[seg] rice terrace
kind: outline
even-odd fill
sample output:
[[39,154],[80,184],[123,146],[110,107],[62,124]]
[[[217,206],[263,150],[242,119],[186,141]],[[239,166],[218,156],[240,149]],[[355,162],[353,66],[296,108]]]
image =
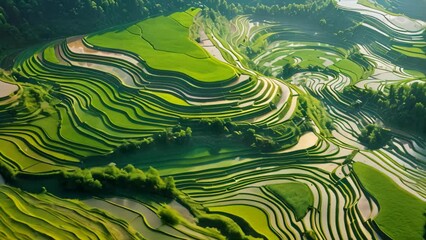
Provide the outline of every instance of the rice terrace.
[[426,238],[426,1],[420,0],[216,0],[191,1],[121,0],[30,1],[0,0],[0,239],[288,239],[373,239],[420,240]]

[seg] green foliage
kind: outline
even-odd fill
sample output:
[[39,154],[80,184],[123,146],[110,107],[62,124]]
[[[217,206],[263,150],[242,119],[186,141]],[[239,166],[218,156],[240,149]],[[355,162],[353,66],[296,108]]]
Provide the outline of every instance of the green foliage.
[[[4,119],[0,119],[0,121],[4,120],[6,122],[11,120],[9,119],[17,117],[18,113],[31,113],[41,109],[42,110],[41,114],[45,116],[49,116],[56,112],[53,106],[53,102],[55,98],[50,94],[51,88],[41,87],[43,86],[29,85],[26,84],[21,86],[23,90],[23,95],[19,99],[15,105],[6,112],[0,113],[4,116],[0,116]],[[19,109],[19,112],[16,110]]]
[[66,189],[79,190],[89,192],[96,192],[102,189],[102,185],[100,181],[96,179],[94,179],[90,170],[86,169],[82,170],[83,169],[78,169],[73,172],[63,172],[63,177],[65,184]]
[[280,76],[281,78],[286,79],[290,77],[296,73],[297,73],[301,70],[299,66],[299,65],[292,66],[290,63],[288,63],[283,66],[282,72]]
[[[172,0],[165,2],[150,0],[137,0],[133,1],[127,0],[120,1],[116,0],[99,0],[51,1],[34,0],[30,1],[14,1],[3,1],[0,5],[0,37],[0,53],[6,49],[16,48],[25,45],[62,36],[77,35],[116,25],[130,22],[161,14],[184,10],[197,3],[187,0]],[[330,7],[334,7],[333,1],[327,0],[319,2],[314,0],[292,1],[288,3],[277,1],[250,1],[208,0],[202,2],[202,7],[206,6],[230,17],[239,14],[252,14],[272,16],[309,15],[315,12],[326,12]]]
[[115,0],[86,0],[64,1],[44,1],[40,0],[24,1],[9,0],[0,2],[0,36],[0,51],[9,48],[19,47],[24,44],[65,36],[81,34],[111,26],[130,22],[156,15],[186,9],[192,2],[188,0],[174,0],[163,2],[148,0],[125,0],[121,1]]
[[337,71],[331,68],[325,67],[321,65],[314,65],[310,64],[306,66],[301,67],[303,66],[301,64],[293,65],[289,63],[286,63],[283,67],[281,73],[277,76],[283,79],[285,79],[289,78],[295,74],[297,73],[309,71],[307,72],[321,72],[327,75],[337,75],[338,73]]
[[280,199],[287,204],[288,204],[294,213],[297,220],[301,220],[305,216],[308,211],[313,205],[313,195],[311,191],[307,185],[303,183],[299,183],[295,182],[296,183],[288,183],[269,185],[266,188],[273,193]]
[[254,146],[264,152],[268,152],[273,151],[279,149],[279,144],[271,138],[262,136],[260,135],[255,135]]
[[[416,82],[410,85],[406,85],[396,86],[392,85],[390,86],[388,95],[384,97],[380,96],[377,102],[380,109],[385,112],[388,121],[395,124],[399,127],[401,127],[425,134],[426,134],[426,84]],[[380,93],[378,95],[384,95]]]
[[175,145],[173,144],[181,145],[189,143],[192,137],[192,129],[189,127],[182,127],[181,125],[177,125],[172,128],[168,129],[161,133],[155,135],[151,137],[144,138],[140,140],[135,140],[133,139],[127,140],[122,144],[116,148],[115,153],[126,153],[139,150],[144,150],[156,145],[160,147],[163,147],[167,145]]
[[237,124],[236,124],[229,119],[214,118],[212,119],[205,118],[200,120],[197,123],[193,123],[195,124],[199,127],[204,129],[208,129],[212,134],[218,135],[223,134],[227,134],[237,129],[238,128]]
[[232,219],[216,214],[205,214],[198,217],[199,223],[200,226],[207,227],[212,227],[218,229],[221,233],[222,234],[228,238],[226,239],[236,239],[234,240],[243,239],[247,239],[247,238],[241,228]]
[[424,231],[425,221],[426,203],[400,187],[389,177],[374,168],[362,163],[356,163],[353,165],[355,172],[365,189],[377,200],[380,207],[379,214],[374,220],[382,231],[388,235],[392,239],[398,240],[407,239],[422,239]]
[[313,230],[309,230],[305,232],[304,235],[307,240],[318,240],[318,238],[316,234]]
[[326,134],[327,135],[331,135],[330,130],[333,130],[334,128],[332,121],[324,106],[320,101],[313,97],[307,94],[301,94],[299,98],[302,114],[312,119],[321,130],[321,132]]
[[208,0],[204,2],[208,6],[226,15],[231,16],[238,14],[252,14],[266,16],[287,16],[298,15],[323,11],[332,4],[333,7],[333,2],[329,0],[320,1],[310,0],[277,1],[273,0],[253,0],[255,1],[239,0],[229,1],[223,0]]
[[168,205],[164,204],[162,204],[160,209],[159,209],[157,213],[164,224],[167,224],[172,226],[176,225],[180,223],[180,219],[179,214],[178,212]]
[[40,106],[41,98],[42,100],[40,92],[37,91],[33,88],[27,88],[25,92],[24,90],[25,107],[30,111],[32,111],[39,108]]
[[[248,124],[238,124],[233,122],[229,119],[222,119],[217,118],[213,119],[202,119],[197,122],[187,123],[192,124],[198,128],[201,128],[210,132],[216,135],[222,135],[227,134],[228,138],[244,142],[248,146],[258,149],[264,152],[270,152],[276,150],[280,148],[280,143],[274,140],[276,138],[280,138],[283,134],[273,130],[269,129],[263,129],[254,125]],[[284,123],[283,125],[280,127],[284,127]]]
[[117,147],[116,152],[129,152],[134,151],[138,149],[145,149],[152,145],[154,142],[154,138],[150,137],[139,140],[128,140],[124,141],[124,143]]
[[159,194],[168,197],[174,197],[176,194],[176,188],[174,180],[172,177],[161,178],[159,173],[156,169],[151,167],[145,172],[137,168],[130,164],[122,168],[116,167],[114,163],[107,166],[88,169],[78,169],[74,171],[63,171],[61,175],[62,177],[63,183],[66,189],[92,193],[107,193],[116,191],[118,189],[125,189],[137,192],[149,192]]
[[12,167],[8,165],[2,160],[0,160],[0,174],[4,179],[7,182],[11,182],[15,180],[16,175],[16,171]]
[[361,134],[357,138],[365,145],[371,149],[377,149],[382,147],[387,144],[391,137],[390,132],[386,130],[375,124],[370,124],[361,130]]
[[426,131],[426,84],[416,82],[409,85],[402,85],[398,86],[390,85],[388,94],[367,89],[361,89],[354,87],[346,88],[344,92],[347,96],[361,100],[365,104],[369,103],[372,104],[376,111],[381,113],[385,122],[404,130],[408,130],[425,135]]

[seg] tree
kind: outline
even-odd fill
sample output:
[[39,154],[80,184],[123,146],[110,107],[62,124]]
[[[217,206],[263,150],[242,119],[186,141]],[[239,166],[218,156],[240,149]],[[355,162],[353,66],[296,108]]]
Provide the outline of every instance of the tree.
[[63,177],[65,181],[65,187],[70,190],[77,190],[91,192],[95,192],[101,189],[102,189],[102,185],[100,181],[96,179],[94,179],[91,172],[87,169],[83,170],[82,169],[78,169],[73,172],[62,172]]
[[375,124],[370,124],[361,130],[361,133],[358,137],[361,143],[362,143],[371,149],[377,149],[382,147],[387,144],[391,137],[390,132],[386,130]]
[[125,189],[137,192],[141,191],[159,194],[168,197],[174,197],[177,192],[174,180],[171,176],[162,179],[157,169],[150,167],[146,173],[140,169],[136,168],[132,165],[128,164],[123,168],[119,168],[114,164],[109,164],[108,166],[89,169],[78,169],[74,171],[63,171],[60,176],[66,189],[92,193],[109,193],[117,190],[116,186],[120,186],[120,191]]
[[250,144],[254,142],[256,138],[255,137],[256,130],[252,128],[251,128],[247,129],[247,130],[243,132],[243,140],[248,143],[250,143]]
[[221,134],[225,132],[225,131],[224,127],[225,123],[223,119],[216,118],[212,120],[211,125],[212,132],[217,134]]
[[180,223],[180,220],[179,213],[168,205],[164,204],[163,203],[157,213],[164,224],[167,224],[172,226],[176,225]]
[[247,238],[239,225],[237,224],[231,219],[227,217],[217,214],[207,214],[199,216],[199,225],[203,227],[212,227],[217,229],[225,236],[229,239],[237,240],[242,239],[247,239]]
[[396,96],[395,85],[391,85],[389,89],[389,94],[388,94],[390,102],[390,104],[395,104]]
[[409,130],[421,135],[426,135],[426,84],[417,82],[410,85],[403,85],[399,86],[395,85],[390,85],[388,94],[371,90],[361,89],[354,87],[350,87],[345,89],[344,93],[352,98],[361,99],[377,108],[382,115],[384,120],[387,123],[404,130]]
[[278,148],[278,144],[273,140],[272,139],[263,137],[259,135],[257,135],[255,139],[255,144],[256,148],[261,149],[259,150],[267,152],[275,150]]

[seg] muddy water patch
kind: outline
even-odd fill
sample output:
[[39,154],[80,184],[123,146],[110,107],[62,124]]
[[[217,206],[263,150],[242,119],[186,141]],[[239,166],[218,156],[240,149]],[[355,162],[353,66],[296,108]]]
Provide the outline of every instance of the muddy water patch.
[[0,81],[0,99],[4,98],[9,96],[18,90],[20,88],[17,85],[8,83],[6,82]]

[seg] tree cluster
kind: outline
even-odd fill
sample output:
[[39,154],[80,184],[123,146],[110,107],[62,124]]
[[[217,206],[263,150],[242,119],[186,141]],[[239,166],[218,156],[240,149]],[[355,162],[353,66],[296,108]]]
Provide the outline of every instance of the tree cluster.
[[276,150],[278,150],[280,146],[278,142],[276,142],[273,138],[259,134],[257,134],[255,129],[254,128],[250,128],[245,130],[235,132],[234,136],[239,136],[242,138],[243,142],[250,146],[254,148],[256,148],[264,152],[270,152]]
[[275,136],[277,132],[271,130],[263,129],[257,126],[249,124],[238,124],[233,122],[229,119],[223,119],[216,118],[212,119],[202,119],[196,122],[195,121],[188,123],[193,125],[197,128],[202,129],[216,135],[225,135],[230,138],[236,140],[241,141],[246,144],[246,145],[264,152],[268,152],[276,150],[280,148],[280,144],[274,140],[274,137],[281,137],[281,133]]
[[426,84],[416,82],[412,84],[396,86],[397,85],[391,85],[387,94],[383,92],[366,89],[361,89],[354,87],[352,87],[345,89],[345,94],[353,98],[359,98],[358,104],[353,105],[358,108],[364,104],[371,103],[374,107],[377,110],[382,114],[384,121],[401,129],[408,130],[424,135],[426,134]]
[[290,1],[268,0],[235,0],[231,1],[223,0],[207,0],[202,3],[228,16],[233,16],[239,14],[251,14],[269,16],[275,17],[276,16],[285,16],[298,15],[317,12],[323,10],[334,3],[330,0],[295,0]]
[[[321,72],[327,75],[336,76],[340,73],[335,69],[333,69],[333,65],[329,67],[325,67],[320,65],[313,65],[309,64],[305,69],[296,64],[294,65],[287,63],[283,67],[281,73],[277,76],[286,79],[292,76],[297,73],[309,71],[310,72]],[[357,63],[357,64],[362,66],[365,71],[372,71],[373,67],[369,61],[360,53],[358,48],[351,48],[347,57],[347,59]],[[326,21],[324,18],[320,20]]]
[[67,1],[45,0],[4,0],[0,2],[0,36],[0,49],[7,49],[19,47],[24,44],[31,43],[54,38],[86,33],[119,24],[127,23],[152,16],[186,9],[192,6],[192,2],[188,0],[175,0],[165,1],[143,0],[79,0]]
[[281,74],[278,76],[284,79],[286,79],[301,71],[301,69],[299,65],[292,66],[290,63],[288,63],[283,66]]
[[141,149],[147,149],[155,145],[159,145],[163,147],[167,145],[171,145],[176,144],[180,145],[185,144],[189,142],[192,136],[192,129],[189,127],[182,127],[181,125],[177,125],[172,128],[165,131],[157,134],[151,137],[144,138],[140,140],[134,139],[125,141],[125,142],[116,148],[115,152],[121,153],[130,152]]
[[312,0],[302,0],[297,3],[293,1],[286,3],[279,1],[254,1],[240,0],[236,1],[218,0],[209,0],[196,2],[187,0],[156,1],[152,0],[82,0],[66,1],[44,0],[2,0],[0,4],[0,46],[0,53],[5,50],[17,48],[38,42],[71,35],[84,34],[115,25],[122,24],[161,14],[167,14],[177,11],[185,10],[191,7],[208,7],[230,17],[240,14],[254,14],[272,16],[307,14],[322,10],[334,4],[331,0],[316,1]]
[[212,227],[218,229],[221,233],[223,235],[227,237],[227,239],[248,239],[240,227],[240,226],[230,219],[226,217],[216,214],[205,214],[198,217],[199,223],[200,226],[205,227]]
[[305,71],[312,72],[322,72],[327,75],[337,75],[338,73],[334,70],[327,67],[324,67],[316,65],[310,65],[305,68],[300,67],[300,65],[292,65],[288,63],[283,66],[281,74],[277,77],[283,78],[281,79],[286,79],[292,76],[297,73],[302,72],[307,72]]
[[180,220],[178,212],[168,205],[164,204],[163,203],[160,209],[159,209],[157,213],[164,224],[167,224],[172,226],[176,225],[180,223]]
[[377,149],[382,147],[385,146],[390,139],[391,137],[390,132],[386,130],[375,124],[370,124],[361,130],[361,134],[358,137],[359,141],[371,149]]
[[316,120],[316,124],[324,131],[330,132],[330,131],[334,129],[333,123],[322,102],[312,96],[308,94],[303,94],[305,95],[301,95],[299,102],[300,102],[301,110],[303,115],[313,120]]
[[387,120],[391,123],[395,124],[399,127],[404,128],[424,134],[426,134],[426,84],[421,84],[417,82],[410,85],[403,85],[397,86],[391,85],[387,97],[378,98],[377,103],[381,111],[385,112]]
[[172,177],[161,178],[158,171],[154,168],[151,167],[145,172],[137,168],[130,164],[122,168],[118,168],[113,164],[107,165],[109,166],[87,169],[78,169],[74,171],[63,171],[61,175],[64,187],[69,190],[91,193],[109,193],[119,189],[121,190],[126,189],[137,192],[154,193],[169,197],[174,197],[176,194],[176,186]]

